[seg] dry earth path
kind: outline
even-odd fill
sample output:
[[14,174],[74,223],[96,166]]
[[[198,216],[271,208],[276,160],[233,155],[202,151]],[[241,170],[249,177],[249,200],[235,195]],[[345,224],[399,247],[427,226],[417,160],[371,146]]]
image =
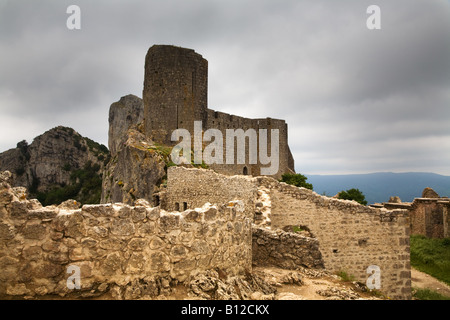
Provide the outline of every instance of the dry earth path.
[[437,292],[443,295],[450,297],[450,286],[425,273],[424,273],[413,268],[411,268],[412,287],[422,289],[429,289]]

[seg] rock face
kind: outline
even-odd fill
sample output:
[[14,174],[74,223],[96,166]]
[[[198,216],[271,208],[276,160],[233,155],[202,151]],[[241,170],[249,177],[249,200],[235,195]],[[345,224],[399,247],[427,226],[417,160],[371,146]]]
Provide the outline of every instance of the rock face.
[[117,102],[113,103],[110,107],[109,114],[109,125],[108,146],[112,155],[115,155],[123,146],[126,141],[127,132],[129,128],[143,121],[144,111],[144,107],[143,100],[133,95],[128,95],[123,97]]
[[82,136],[74,130],[70,128],[60,126],[50,130],[35,138],[29,146],[26,141],[18,142],[17,148],[9,150],[0,154],[0,171],[9,170],[12,174],[12,185],[26,187],[32,195],[41,192],[45,192],[53,188],[69,185],[71,182],[71,176],[74,171],[82,168],[88,164],[102,168],[109,155],[108,148]]
[[144,111],[142,99],[132,95],[127,95],[111,105],[109,113],[109,139],[108,143],[111,153],[111,160],[105,168],[103,173],[102,192],[101,203],[120,202],[128,204],[133,204],[136,199],[145,199],[153,203],[153,193],[159,191],[158,187],[162,180],[166,174],[166,164],[168,161],[169,149],[156,145],[142,133],[143,125],[143,111]]
[[153,194],[159,191],[158,188],[166,174],[166,163],[163,155],[157,147],[140,132],[134,129],[130,129],[126,134],[126,141],[118,153],[113,156],[111,160],[105,168],[103,173],[102,192],[101,203],[111,203],[120,202],[128,204],[133,204],[136,199],[145,199],[150,202],[154,202]]

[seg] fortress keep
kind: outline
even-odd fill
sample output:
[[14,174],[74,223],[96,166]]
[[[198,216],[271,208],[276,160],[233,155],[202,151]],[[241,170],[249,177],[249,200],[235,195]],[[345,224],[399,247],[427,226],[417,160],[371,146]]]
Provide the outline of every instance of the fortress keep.
[[[143,93],[144,113],[144,129],[146,136],[157,142],[173,146],[176,142],[171,141],[171,133],[177,129],[186,129],[194,136],[194,121],[201,121],[203,133],[209,129],[217,129],[222,132],[225,146],[225,130],[230,129],[241,129],[245,131],[252,128],[259,134],[259,129],[268,129],[268,143],[267,150],[271,151],[270,129],[279,129],[279,168],[274,177],[279,178],[284,173],[295,173],[294,160],[288,145],[288,131],[286,121],[268,118],[254,119],[245,118],[209,109],[207,100],[208,90],[208,61],[193,50],[169,45],[154,45],[148,50],[145,61],[145,73]],[[239,174],[252,175],[256,176],[261,175],[261,168],[266,166],[260,163],[250,164],[248,160],[248,145],[246,149],[245,164],[238,164],[236,160],[232,165],[223,160],[223,164],[214,164],[209,167],[220,173],[232,175]]]

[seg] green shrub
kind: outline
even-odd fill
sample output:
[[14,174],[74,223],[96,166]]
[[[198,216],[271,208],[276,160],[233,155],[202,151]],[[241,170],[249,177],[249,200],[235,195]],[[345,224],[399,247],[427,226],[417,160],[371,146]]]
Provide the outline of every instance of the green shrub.
[[71,199],[76,200],[82,204],[95,204],[100,202],[102,187],[102,179],[99,173],[100,165],[96,164],[94,165],[89,160],[83,168],[75,170],[71,173],[70,180],[70,184],[63,186],[53,188],[45,192],[41,192],[37,193],[36,198],[45,206],[55,204],[59,204],[64,201]]
[[347,200],[353,200],[363,205],[367,205],[367,202],[363,193],[358,189],[353,188],[348,190],[339,192],[338,194],[338,198],[340,199]]
[[346,282],[350,282],[355,281],[355,279],[353,275],[349,275],[347,272],[340,270],[337,274],[341,279],[342,281]]
[[301,174],[294,174],[286,173],[288,174],[283,174],[281,180],[279,181],[299,187],[307,188],[308,189],[312,190],[313,188],[312,184],[306,182],[307,178],[307,177]]

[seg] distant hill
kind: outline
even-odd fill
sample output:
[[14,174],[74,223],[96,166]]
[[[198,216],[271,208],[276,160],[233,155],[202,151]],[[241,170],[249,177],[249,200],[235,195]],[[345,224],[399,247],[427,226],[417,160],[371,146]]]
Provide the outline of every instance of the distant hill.
[[58,204],[68,199],[73,199],[83,203],[99,203],[100,199],[102,178],[101,173],[105,163],[109,161],[109,151],[107,147],[81,135],[71,128],[59,126],[48,131],[37,137],[29,144],[24,140],[17,143],[17,147],[0,153],[0,171],[9,170],[13,175],[13,186],[22,186],[27,188],[31,197],[36,197],[43,205]]
[[345,175],[312,175],[304,174],[308,178],[307,182],[312,184],[315,192],[329,196],[335,196],[339,191],[357,188],[363,192],[369,204],[387,202],[391,196],[399,196],[403,202],[409,202],[416,198],[421,197],[423,189],[427,187],[431,187],[441,196],[450,196],[450,177],[432,173],[421,173],[417,172],[405,173],[397,173],[384,172],[380,173]]

